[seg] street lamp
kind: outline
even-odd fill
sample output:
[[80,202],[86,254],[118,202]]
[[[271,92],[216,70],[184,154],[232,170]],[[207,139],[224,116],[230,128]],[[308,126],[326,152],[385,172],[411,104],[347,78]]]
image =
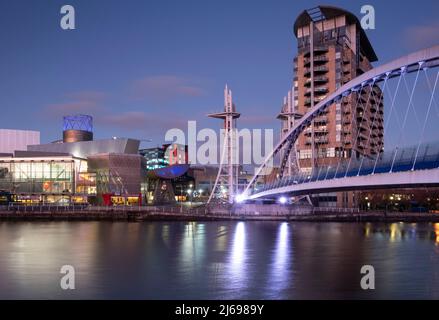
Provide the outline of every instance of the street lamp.
[[191,207],[192,199],[192,189],[189,189],[188,188],[187,193],[189,196],[189,201]]

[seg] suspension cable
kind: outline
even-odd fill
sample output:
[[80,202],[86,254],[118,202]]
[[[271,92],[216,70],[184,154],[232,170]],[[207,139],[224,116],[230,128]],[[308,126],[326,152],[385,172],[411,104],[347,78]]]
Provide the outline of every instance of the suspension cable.
[[438,80],[439,75],[439,71],[438,70],[435,81],[431,96],[431,97],[428,108],[424,123],[423,128],[421,134],[420,140],[418,144],[413,165],[411,170],[413,171],[415,167],[419,151],[422,140],[423,140],[427,122],[429,117],[430,112],[433,101],[436,88]]
[[401,141],[401,133],[404,129],[406,124],[408,115],[413,98],[416,87],[418,81],[419,75],[423,62],[419,62],[418,70],[417,71],[415,80],[410,96],[409,102],[405,115],[403,123],[401,132],[400,133],[399,141],[395,151],[396,151],[393,158],[390,170],[390,174],[393,170],[394,165],[397,153],[398,153],[398,145],[400,145]]

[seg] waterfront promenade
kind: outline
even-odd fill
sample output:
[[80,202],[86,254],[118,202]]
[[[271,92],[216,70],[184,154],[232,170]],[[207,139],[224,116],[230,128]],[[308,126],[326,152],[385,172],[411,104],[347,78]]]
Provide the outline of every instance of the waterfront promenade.
[[116,207],[80,206],[26,206],[0,207],[0,220],[78,220],[100,220],[133,221],[163,220],[188,221],[228,220],[251,221],[311,221],[322,222],[326,221],[367,222],[439,222],[439,214],[426,212],[395,212],[373,211],[361,211],[357,209],[322,208],[305,206],[257,205],[243,205],[227,207],[222,206],[212,207],[199,206],[195,207],[167,206]]

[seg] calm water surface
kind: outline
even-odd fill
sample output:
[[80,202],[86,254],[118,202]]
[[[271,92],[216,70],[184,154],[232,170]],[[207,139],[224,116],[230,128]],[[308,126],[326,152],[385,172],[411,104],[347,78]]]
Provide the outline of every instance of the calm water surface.
[[[439,299],[439,224],[311,223],[244,222],[145,222],[139,223],[111,222],[0,222],[0,299],[255,299],[304,299],[313,298],[348,299],[379,299],[418,298]],[[376,290],[363,291],[360,287],[360,268],[366,264],[374,266],[376,274]],[[76,290],[64,291],[60,289],[61,265],[73,265],[76,271]]]

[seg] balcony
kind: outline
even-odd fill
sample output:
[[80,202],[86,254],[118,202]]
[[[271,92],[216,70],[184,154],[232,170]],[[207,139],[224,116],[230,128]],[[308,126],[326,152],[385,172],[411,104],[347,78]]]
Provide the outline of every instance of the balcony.
[[[328,52],[328,48],[324,46],[314,46],[314,53],[326,53]],[[310,50],[307,50],[304,55],[305,57],[309,57],[310,55]]]
[[369,122],[367,121],[361,121],[363,122],[358,122],[357,125],[357,129],[360,133],[363,132],[367,132],[369,131],[371,127]]
[[358,134],[358,139],[361,140],[369,140],[368,133],[367,135],[365,131],[360,131]]
[[350,76],[344,75],[341,79],[341,81],[342,85],[343,85],[349,82],[350,80],[351,82],[351,80]]
[[314,59],[315,62],[323,62],[325,63],[329,61],[329,59],[325,56],[327,55],[317,55],[319,56],[315,56]]
[[357,67],[357,71],[359,71],[359,73],[364,73],[370,70],[371,68],[371,66],[369,66],[363,63],[360,63]]
[[314,72],[317,73],[324,73],[328,72],[328,67],[324,66],[318,66],[314,67]]
[[[327,128],[325,127],[315,127],[314,130],[314,135],[317,136],[325,135],[329,133]],[[304,132],[306,136],[311,136],[312,134],[312,128],[307,128]]]
[[[312,99],[310,98],[306,98],[305,101],[305,106],[311,106]],[[314,98],[314,106],[318,104],[322,99]]]
[[365,111],[365,109],[364,105],[360,104],[358,104],[356,108],[357,113],[360,113],[360,116],[362,116],[364,111]]
[[320,53],[324,52],[324,53],[328,52],[328,48],[324,46],[314,46],[314,52],[320,52]]
[[314,120],[314,122],[317,126],[317,124],[327,124],[328,122],[328,117],[326,116],[318,116],[320,117],[316,117]]
[[[314,79],[314,83],[319,85],[327,83],[330,80],[327,77],[323,76],[315,76]],[[308,87],[312,86],[311,85],[311,78],[308,78],[305,82],[305,86]]]
[[[329,143],[329,141],[327,137],[315,137],[314,140],[314,144],[325,144]],[[312,144],[312,140],[313,139],[309,138],[307,139],[306,140],[306,145],[310,145]]]
[[316,76],[318,77],[314,77],[314,81],[317,83],[326,83],[328,82],[328,78],[324,76]]
[[345,118],[342,123],[346,126],[351,124],[351,120],[349,118]]
[[[319,96],[324,95],[329,92],[328,88],[324,87],[318,87],[314,89],[314,94]],[[312,92],[313,91],[309,88],[305,90],[305,96],[310,96]],[[321,100],[320,97],[315,100]]]
[[318,87],[314,89],[314,92],[318,94],[325,94],[329,92],[328,88],[326,87]]
[[[328,62],[330,60],[324,55],[316,55],[318,56],[314,56],[314,63],[316,64],[320,64]],[[308,56],[308,58],[304,58],[304,66],[306,67],[310,66],[311,62],[311,60]]]
[[329,133],[327,128],[315,128],[314,131],[315,134],[318,135],[325,135]]
[[367,98],[363,93],[360,97],[360,99],[359,99],[362,104],[363,102],[363,104],[367,102]]
[[360,141],[357,143],[357,147],[363,151],[363,150],[368,149],[369,144],[365,141]]

